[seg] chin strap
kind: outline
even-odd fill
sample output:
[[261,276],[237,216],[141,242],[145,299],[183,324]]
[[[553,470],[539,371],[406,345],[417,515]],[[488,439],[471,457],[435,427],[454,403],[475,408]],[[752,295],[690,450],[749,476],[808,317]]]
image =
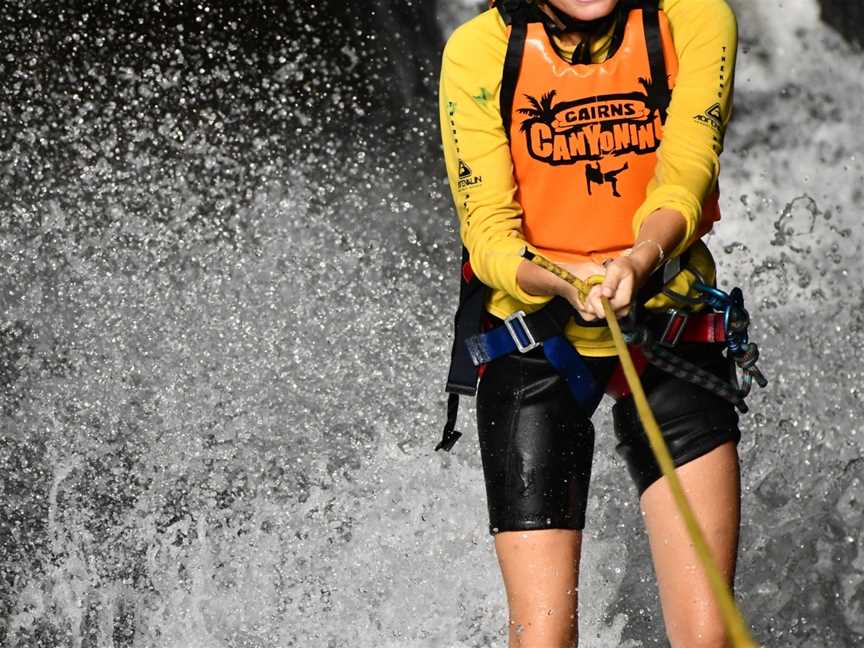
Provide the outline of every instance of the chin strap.
[[[572,63],[590,64],[592,41],[600,34],[607,33],[616,23],[620,23],[613,33],[613,43],[623,36],[623,25],[630,10],[648,5],[656,5],[659,0],[619,0],[618,5],[607,15],[588,21],[578,20],[552,4],[547,0],[490,0],[490,6],[498,9],[506,24],[515,27],[531,22],[540,22],[549,36],[559,36],[570,33],[579,33],[587,36],[577,45],[572,57]],[[543,10],[548,7],[548,12]]]
[[615,19],[615,10],[604,16],[588,21],[578,20],[558,8],[552,4],[543,0],[541,3],[546,5],[555,18],[562,25],[560,26],[551,21],[549,24],[550,30],[556,33],[582,32],[595,33],[603,33],[611,26]]
[[[546,0],[493,0],[489,6],[499,8],[508,24],[521,21],[542,22],[550,33],[557,34],[576,32],[598,33],[606,30],[614,22],[616,10],[607,15],[590,21],[584,21],[576,19],[554,6]],[[635,0],[620,0],[622,4],[630,5]],[[542,10],[541,5],[547,6],[553,16]]]

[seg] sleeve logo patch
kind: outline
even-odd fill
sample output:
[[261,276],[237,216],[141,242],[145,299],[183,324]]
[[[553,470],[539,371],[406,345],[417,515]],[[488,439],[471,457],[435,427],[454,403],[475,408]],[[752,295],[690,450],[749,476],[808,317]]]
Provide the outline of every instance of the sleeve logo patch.
[[478,95],[471,97],[478,103],[484,105],[486,104],[488,100],[493,98],[493,96],[485,87],[481,87]]
[[475,186],[482,184],[482,177],[475,175],[471,169],[463,160],[459,159],[458,164],[458,190],[463,191]]
[[718,130],[722,129],[722,117],[721,108],[719,103],[715,103],[702,113],[695,116],[694,120],[700,123]]

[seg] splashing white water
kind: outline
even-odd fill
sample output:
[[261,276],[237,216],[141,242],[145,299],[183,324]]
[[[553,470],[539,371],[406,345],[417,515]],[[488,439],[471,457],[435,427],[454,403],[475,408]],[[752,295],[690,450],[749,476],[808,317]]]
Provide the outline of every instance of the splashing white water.
[[[248,82],[228,83],[245,69],[239,55],[221,65],[190,70],[166,49],[148,71],[62,68],[59,80],[20,73],[15,83],[34,83],[22,108],[2,180],[14,198],[2,205],[3,305],[3,516],[3,646],[317,647],[483,647],[503,644],[507,608],[487,524],[482,477],[471,406],[461,412],[464,437],[450,456],[431,452],[441,430],[458,246],[441,163],[415,160],[421,154],[358,144],[346,158],[335,141],[328,156],[301,143],[289,156],[257,119],[277,119],[285,104],[276,88],[262,98]],[[863,109],[862,57],[813,20],[813,3],[766,2],[745,13],[734,119],[723,157],[723,219],[711,239],[723,284],[744,286],[770,387],[753,395],[752,413],[742,419],[744,517],[736,592],[758,638],[767,646],[853,646],[862,642],[864,569],[861,406],[862,291],[859,280],[862,134],[854,125]],[[580,589],[582,642],[590,648],[658,646],[663,635],[650,562],[634,491],[613,451],[607,404],[600,412]],[[267,84],[312,72],[337,90],[344,78],[312,61],[287,56]],[[200,122],[167,110],[221,90],[239,98],[202,109]],[[418,112],[416,138],[434,138],[434,114]],[[12,120],[11,95],[4,95],[2,114]],[[166,104],[136,103],[176,92]],[[333,93],[334,102],[351,100],[348,91]],[[758,25],[771,29],[771,36],[755,38]],[[317,111],[295,106],[314,123]]]

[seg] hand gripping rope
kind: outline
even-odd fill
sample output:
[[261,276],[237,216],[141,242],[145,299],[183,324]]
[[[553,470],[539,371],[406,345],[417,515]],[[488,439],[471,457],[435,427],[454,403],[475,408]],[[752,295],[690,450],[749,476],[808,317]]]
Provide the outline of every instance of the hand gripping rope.
[[[675,470],[674,464],[655,418],[651,410],[619,324],[607,298],[601,297],[605,315],[612,334],[624,374],[633,396],[639,417],[646,432],[654,455],[669,486],[715,597],[720,607],[726,629],[735,648],[759,648],[750,635],[745,622],[711,554],[701,529],[689,504]],[[584,300],[592,286],[602,283],[604,277],[597,275],[591,276],[586,283],[548,260],[525,249],[523,257],[558,276],[578,289]],[[724,310],[728,320],[727,331],[735,320],[734,308],[739,308],[746,316],[740,296],[734,289],[727,305],[724,301]],[[745,370],[745,381],[749,390],[748,375],[759,382],[765,380],[761,373],[747,374],[747,367],[755,367],[755,359],[748,363],[747,359],[738,364]],[[745,355],[748,343],[745,332],[743,339],[739,338],[736,343]],[[718,304],[722,301],[712,292],[703,291],[712,298],[717,298]],[[758,351],[753,355],[758,359]]]

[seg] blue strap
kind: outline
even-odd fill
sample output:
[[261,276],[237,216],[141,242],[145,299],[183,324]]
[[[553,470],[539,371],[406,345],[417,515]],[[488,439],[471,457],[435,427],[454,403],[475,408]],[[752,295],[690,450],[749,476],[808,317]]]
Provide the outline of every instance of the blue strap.
[[[506,326],[499,326],[484,333],[473,336],[465,342],[472,360],[476,366],[484,364],[504,355],[516,351],[517,347]],[[522,342],[527,344],[527,338]]]
[[[575,399],[587,416],[591,416],[596,409],[605,391],[595,380],[589,368],[580,355],[563,334],[545,339],[542,344],[544,354],[552,366],[566,381]],[[473,336],[465,341],[475,365],[484,364],[518,349],[506,326],[499,326],[487,332]],[[527,339],[521,340],[523,344],[527,343]],[[517,335],[521,329],[516,328]]]
[[544,354],[549,362],[564,378],[568,385],[572,394],[587,416],[591,417],[602,399],[605,390],[597,383],[588,367],[579,354],[566,337],[562,335],[546,339],[543,343]]

